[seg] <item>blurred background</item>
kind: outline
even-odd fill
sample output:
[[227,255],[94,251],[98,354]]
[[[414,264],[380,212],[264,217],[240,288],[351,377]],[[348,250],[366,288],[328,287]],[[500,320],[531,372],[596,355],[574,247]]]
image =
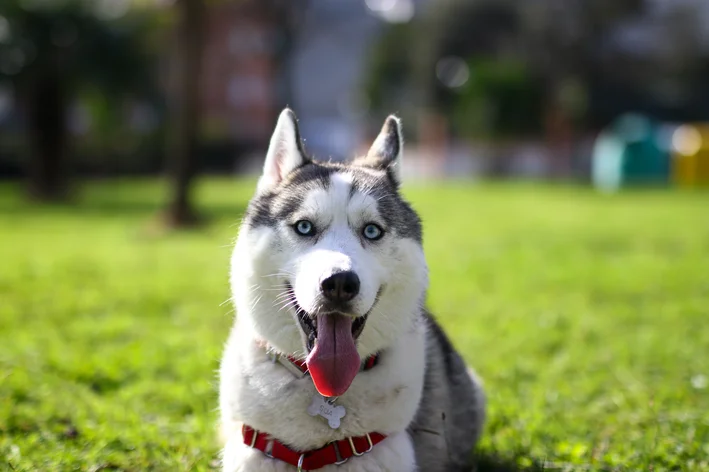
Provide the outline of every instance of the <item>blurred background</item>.
[[309,151],[322,158],[344,159],[368,145],[385,115],[394,112],[403,117],[408,144],[405,172],[416,178],[523,179],[563,179],[585,182],[610,191],[635,182],[692,187],[709,181],[709,129],[701,123],[709,120],[709,5],[705,0],[318,0],[5,0],[0,7],[0,179],[22,180],[31,198],[48,201],[66,199],[82,180],[111,176],[167,175],[172,183],[167,205],[171,222],[178,224],[197,218],[189,198],[192,181],[200,174],[251,174],[258,171],[278,112],[287,104],[296,110]]
[[234,319],[228,282],[230,253],[239,220],[251,196],[278,113],[288,104],[297,112],[307,149],[321,159],[346,159],[365,150],[390,112],[402,116],[406,142],[403,192],[423,218],[431,285],[427,302],[465,358],[486,381],[490,416],[479,450],[479,472],[709,470],[709,331],[707,327],[709,247],[708,193],[693,189],[709,186],[709,0],[0,0],[0,466],[16,471],[113,470],[218,470],[217,373],[225,339]]

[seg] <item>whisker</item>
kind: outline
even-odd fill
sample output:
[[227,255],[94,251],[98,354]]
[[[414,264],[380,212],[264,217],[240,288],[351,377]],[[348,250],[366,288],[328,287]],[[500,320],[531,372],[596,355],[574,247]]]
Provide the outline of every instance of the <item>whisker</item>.
[[288,301],[289,301],[294,298],[292,295],[288,294],[284,294],[284,295],[273,300],[273,302],[274,306],[281,303]]
[[252,304],[250,309],[252,312],[258,303],[259,303],[263,296],[263,294],[262,294],[258,296]]
[[[282,305],[278,310],[278,312],[280,312],[288,308],[292,307],[297,306],[297,301],[294,299],[293,299]],[[301,309],[296,310],[300,313],[301,311],[302,313],[302,309]]]
[[296,298],[293,296],[289,296],[291,297],[285,297],[279,300],[274,300],[273,306],[281,306],[289,304],[293,304],[297,302]]
[[218,305],[220,307],[221,307],[233,301],[231,297],[229,297]]
[[282,270],[280,271],[275,273],[263,275],[264,276],[260,276],[264,278],[273,277],[293,277],[296,275],[295,274],[289,271]]
[[262,288],[261,290],[268,292],[269,291],[276,291],[281,292],[289,288],[287,285],[279,284],[281,285],[272,286],[274,287]]

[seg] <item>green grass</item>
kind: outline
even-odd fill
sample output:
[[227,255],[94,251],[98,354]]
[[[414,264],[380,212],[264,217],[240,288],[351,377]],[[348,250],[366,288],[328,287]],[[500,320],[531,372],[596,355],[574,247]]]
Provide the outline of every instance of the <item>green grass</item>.
[[[482,471],[544,468],[548,470],[709,470],[709,194],[662,191],[639,191],[604,197],[583,188],[453,184],[409,187],[406,192],[424,218],[426,251],[431,269],[430,305],[466,358],[484,378],[489,398],[489,421],[480,449]],[[158,236],[144,230],[163,197],[162,187],[154,182],[106,182],[87,185],[77,206],[39,207],[25,204],[11,186],[0,186],[0,470],[45,471],[85,470],[164,471],[216,469],[216,369],[233,313],[228,303],[227,269],[231,243],[241,214],[253,188],[250,181],[207,180],[199,187],[199,201],[214,219],[206,230]]]

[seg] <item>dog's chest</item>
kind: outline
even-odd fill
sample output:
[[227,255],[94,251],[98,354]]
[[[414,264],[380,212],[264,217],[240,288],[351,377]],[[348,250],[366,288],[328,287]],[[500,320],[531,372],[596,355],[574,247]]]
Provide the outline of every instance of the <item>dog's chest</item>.
[[394,431],[405,428],[414,416],[400,401],[409,389],[404,383],[395,385],[383,378],[383,372],[369,371],[360,373],[344,396],[328,401],[318,394],[309,376],[296,376],[279,364],[263,359],[254,363],[240,382],[234,385],[234,394],[230,396],[235,419],[242,421],[259,430],[277,433],[279,440],[302,449],[315,448],[330,440],[362,435],[374,431]]
[[[242,422],[258,430],[273,434],[281,441],[298,450],[309,450],[321,447],[329,441],[364,435],[373,432],[389,435],[406,429],[413,419],[420,400],[423,378],[423,359],[417,360],[409,353],[395,348],[383,354],[375,368],[359,373],[346,393],[331,403],[324,402],[317,392],[310,377],[296,374],[278,363],[274,363],[259,346],[242,344],[232,351],[223,366],[221,393],[224,419],[233,422]],[[402,340],[402,344],[416,344],[416,339]]]
[[[240,428],[241,424],[269,434],[292,449],[299,451],[309,451],[321,448],[332,441],[361,436],[375,432],[385,435],[386,439],[378,444],[368,453],[360,457],[354,457],[344,465],[322,468],[326,472],[374,471],[414,471],[414,451],[406,431],[415,416],[421,399],[425,366],[425,351],[422,333],[414,331],[404,336],[380,356],[376,367],[357,375],[347,392],[332,404],[323,404],[310,377],[300,375],[271,360],[262,348],[251,339],[240,339],[235,336],[230,339],[222,362],[220,399],[222,421],[233,428],[225,448],[225,470],[272,471],[292,471],[296,469],[285,463],[267,458],[262,451],[250,447],[244,443]],[[332,415],[339,406],[340,426],[329,424]],[[312,414],[316,408],[325,414]]]

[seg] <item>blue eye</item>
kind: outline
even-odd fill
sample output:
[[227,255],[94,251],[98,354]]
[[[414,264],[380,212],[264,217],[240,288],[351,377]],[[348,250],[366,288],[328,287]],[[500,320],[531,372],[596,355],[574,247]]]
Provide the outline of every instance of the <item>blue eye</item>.
[[371,223],[366,225],[363,229],[362,233],[364,237],[370,240],[379,240],[383,236],[384,232],[379,226],[373,223]]
[[305,236],[311,236],[315,234],[315,227],[310,221],[306,220],[299,220],[294,226],[295,231],[300,235]]

